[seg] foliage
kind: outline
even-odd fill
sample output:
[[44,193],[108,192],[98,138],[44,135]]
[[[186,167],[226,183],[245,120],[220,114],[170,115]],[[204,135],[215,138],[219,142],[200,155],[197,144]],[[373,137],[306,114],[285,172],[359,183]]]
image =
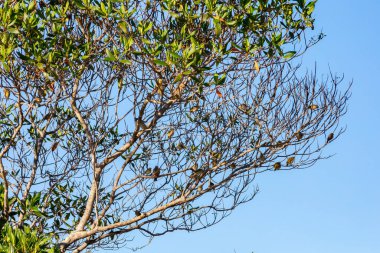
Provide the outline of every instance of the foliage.
[[2,232],[0,240],[0,252],[4,253],[8,253],[12,252],[17,253],[50,253],[59,252],[59,250],[56,250],[50,246],[51,238],[47,236],[39,236],[37,231],[33,230],[29,227],[25,225],[22,229],[18,228],[15,228],[8,224],[7,224],[2,228]]
[[[52,240],[51,236],[43,235],[36,230],[38,229],[33,229],[28,225],[24,224],[21,228],[11,224],[14,216],[17,214],[15,213],[11,213],[11,223],[4,219],[2,214],[0,221],[0,227],[1,231],[0,236],[0,252],[3,253],[52,253],[59,252],[58,248],[55,248],[52,244]],[[36,205],[32,205],[35,204],[36,195],[31,202],[35,202],[30,205],[32,208],[34,213],[41,214]],[[2,201],[4,198],[4,188],[2,184],[0,184],[0,196]],[[13,203],[14,198],[9,203]]]
[[31,233],[45,241],[43,234],[54,234],[53,241],[64,251],[78,252],[95,247],[119,247],[139,234],[152,238],[176,230],[194,231],[213,225],[228,215],[235,207],[252,199],[258,190],[253,181],[259,173],[309,167],[323,157],[320,151],[343,132],[338,123],[346,108],[348,89],[339,89],[342,78],[332,75],[318,80],[315,72],[301,73],[295,59],[324,37],[322,33],[308,39],[305,32],[313,28],[313,11],[317,1],[295,0],[122,0],[32,0],[0,1],[0,85],[2,90],[0,109],[0,174],[3,182],[2,221],[13,224],[19,234]]

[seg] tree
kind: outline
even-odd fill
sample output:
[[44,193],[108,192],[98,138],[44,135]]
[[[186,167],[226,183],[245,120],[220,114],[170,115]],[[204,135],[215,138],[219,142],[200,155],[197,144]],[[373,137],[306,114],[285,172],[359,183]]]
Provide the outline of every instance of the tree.
[[[53,244],[52,236],[39,233],[38,229],[33,229],[29,226],[25,225],[20,228],[11,225],[12,224],[2,217],[0,219],[0,253],[7,253],[11,252],[18,253],[55,253],[59,252],[59,248]],[[34,204],[37,204],[41,195],[40,193],[28,197],[28,207],[27,212],[31,212],[40,217],[42,214],[35,208],[39,208]],[[0,183],[0,203],[3,207],[4,193],[4,186]],[[13,218],[12,216],[17,215],[16,211],[8,214]],[[14,197],[7,201],[11,202],[17,201],[15,197]]]
[[0,111],[0,172],[4,189],[1,218],[15,228],[29,227],[44,235],[54,232],[56,243],[62,251],[78,252],[96,247],[118,247],[139,233],[150,238],[178,230],[194,231],[213,225],[228,215],[235,207],[252,199],[258,191],[253,182],[258,173],[309,167],[322,158],[321,150],[343,132],[337,123],[345,111],[350,89],[338,87],[343,78],[332,75],[318,80],[315,71],[304,74],[295,60],[322,38],[323,33],[309,39],[305,33],[313,27],[313,12],[316,1],[294,0],[192,0],[153,0],[149,1],[93,0],[24,0],[20,1],[1,1],[0,6],[0,85],[2,89]]

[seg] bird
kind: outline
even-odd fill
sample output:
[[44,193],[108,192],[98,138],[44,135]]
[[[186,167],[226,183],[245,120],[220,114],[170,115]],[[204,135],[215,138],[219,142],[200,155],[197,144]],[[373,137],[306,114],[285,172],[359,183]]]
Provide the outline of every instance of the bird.
[[199,106],[194,106],[190,108],[190,112],[193,112],[191,113],[198,111],[199,110]]
[[169,139],[173,136],[174,132],[174,129],[170,129],[167,134],[168,139]]
[[334,136],[334,134],[332,133],[330,133],[327,138],[326,143],[328,143],[333,140]]
[[258,62],[256,60],[254,63],[254,67],[257,72],[261,71],[260,70],[260,67]]
[[43,100],[39,97],[35,97],[37,98],[34,98],[34,102],[37,104],[41,103],[42,101]]
[[157,166],[155,166],[153,170],[152,177],[153,175],[154,181],[157,181],[157,179],[160,175],[160,168]]
[[146,175],[150,175],[152,173],[152,169],[151,168],[147,168],[144,173]]
[[301,140],[303,138],[304,134],[301,132],[297,132],[295,135],[295,137],[298,139],[296,140]]
[[177,149],[180,150],[184,149],[187,147],[181,142],[177,145]]
[[6,99],[8,99],[10,95],[10,93],[9,89],[5,88],[4,89],[4,95]]
[[135,210],[134,212],[136,216],[140,216],[141,214],[142,213],[138,210]]
[[165,86],[163,84],[163,80],[159,78],[157,81],[157,93],[161,96],[165,95],[164,94]]
[[319,108],[318,105],[314,104],[313,104],[308,107],[308,108],[312,110],[315,110]]
[[238,108],[245,113],[249,113],[250,107],[249,106],[245,104],[240,104]]
[[280,169],[281,167],[281,163],[280,162],[276,162],[273,166],[275,171]]
[[53,152],[57,149],[59,142],[57,141],[58,142],[54,142],[51,147],[51,151]]
[[265,162],[266,158],[264,154],[261,153],[259,157],[259,161],[261,162]]
[[198,169],[194,171],[190,176],[190,178],[195,180],[199,180],[203,177],[205,173],[204,170],[200,169]]
[[293,156],[294,157],[289,157],[287,160],[286,165],[288,166],[294,163],[295,157]]

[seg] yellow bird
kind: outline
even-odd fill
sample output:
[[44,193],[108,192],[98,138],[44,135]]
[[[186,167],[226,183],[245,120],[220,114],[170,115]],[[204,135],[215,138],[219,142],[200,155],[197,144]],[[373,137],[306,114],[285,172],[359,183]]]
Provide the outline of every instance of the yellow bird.
[[260,70],[260,67],[258,62],[256,60],[254,63],[254,67],[257,72],[261,71]]
[[194,106],[190,108],[190,112],[193,112],[191,113],[198,111],[199,110],[199,106]]
[[34,102],[38,104],[42,102],[42,99],[38,97],[37,96],[34,100]]
[[281,163],[280,162],[276,162],[273,166],[275,171],[280,169],[281,167]]
[[319,106],[315,104],[313,104],[308,107],[308,108],[312,110],[315,110],[319,108]]
[[287,167],[288,166],[294,163],[295,159],[295,157],[289,157],[287,160],[286,165],[287,163]]
[[163,84],[163,80],[159,78],[157,81],[157,93],[161,96],[165,95],[164,94],[164,92],[165,88]]
[[3,92],[4,90],[4,95],[6,99],[8,99],[10,95],[10,93],[9,89],[5,88],[4,88]]
[[175,131],[173,130],[175,129],[170,129],[168,133],[167,132],[167,137],[170,139],[173,135]]

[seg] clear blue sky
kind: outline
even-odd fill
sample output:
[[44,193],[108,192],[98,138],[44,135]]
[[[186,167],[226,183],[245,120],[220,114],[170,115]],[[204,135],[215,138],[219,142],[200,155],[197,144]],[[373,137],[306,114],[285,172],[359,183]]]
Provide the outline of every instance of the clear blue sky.
[[[230,216],[212,228],[193,233],[177,232],[154,239],[151,244],[138,252],[145,253],[258,253],[380,253],[380,112],[379,108],[380,82],[380,22],[379,18],[380,0],[355,0],[319,0],[316,9],[316,30],[322,29],[328,35],[323,41],[310,50],[304,59],[304,63],[311,68],[317,62],[322,74],[330,67],[334,72],[346,74],[346,82],[354,80],[348,114],[343,119],[342,124],[347,126],[347,132],[327,148],[326,153],[337,154],[332,159],[321,161],[315,166],[305,170],[265,174],[258,177],[256,182],[260,188],[260,193],[252,202],[241,206]],[[126,249],[113,252],[130,252]]]

